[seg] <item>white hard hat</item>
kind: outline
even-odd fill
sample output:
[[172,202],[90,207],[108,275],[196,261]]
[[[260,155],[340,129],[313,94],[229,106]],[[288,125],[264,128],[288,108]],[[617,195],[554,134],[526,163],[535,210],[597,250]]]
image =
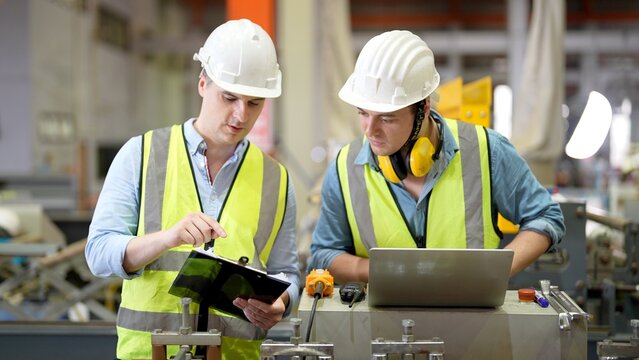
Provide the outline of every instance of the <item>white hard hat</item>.
[[377,35],[367,42],[358,57],[353,74],[348,79],[339,92],[339,97],[344,101],[359,108],[379,112],[392,112],[415,103],[428,97],[439,85],[440,77],[435,67],[433,53],[424,41],[416,35],[408,31],[394,30]]
[[0,207],[0,236],[2,237],[6,236],[13,237],[17,236],[21,230],[20,220],[17,214],[12,210],[5,208]]
[[200,61],[206,73],[218,86],[227,91],[242,95],[269,98],[279,97],[281,93],[281,72],[277,61],[275,48],[271,38],[260,26],[246,19],[229,21],[219,26],[211,33],[203,46],[194,56],[194,60]]

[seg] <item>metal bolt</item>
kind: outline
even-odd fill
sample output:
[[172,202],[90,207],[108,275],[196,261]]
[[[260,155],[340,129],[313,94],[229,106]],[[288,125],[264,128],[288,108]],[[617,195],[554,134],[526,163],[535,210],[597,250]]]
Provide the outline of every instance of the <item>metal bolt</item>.
[[291,318],[291,320],[290,321],[294,328],[294,332],[295,336],[300,336],[300,329],[302,320],[299,318]]
[[639,339],[639,319],[631,319],[630,321],[630,325],[632,329],[633,335],[632,337],[635,339]]
[[550,280],[547,280],[543,279],[545,280],[540,280],[540,284],[541,290],[544,295],[548,295],[550,292]]
[[403,319],[402,322],[403,330],[402,341],[406,342],[410,342],[414,341],[413,330],[413,328],[415,324],[414,320],[410,319]]
[[181,351],[179,352],[183,352],[185,360],[192,360],[192,355],[190,351],[190,345],[181,345],[180,347]]
[[293,326],[294,333],[292,337],[290,338],[290,342],[295,345],[299,345],[301,338],[300,330],[301,322],[302,322],[301,318],[291,318],[290,322]]
[[405,319],[403,320],[402,321],[402,325],[404,329],[404,334],[407,335],[412,335],[412,329],[415,324],[414,320],[410,319]]
[[182,311],[182,324],[179,330],[179,334],[185,335],[190,334],[191,330],[190,317],[190,305],[193,299],[186,297],[182,298],[181,297]]

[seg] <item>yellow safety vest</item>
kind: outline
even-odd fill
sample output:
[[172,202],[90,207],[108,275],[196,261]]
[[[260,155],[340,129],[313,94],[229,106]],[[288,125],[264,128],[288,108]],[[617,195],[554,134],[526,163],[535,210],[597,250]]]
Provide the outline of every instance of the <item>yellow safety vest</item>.
[[[227,233],[227,238],[216,239],[215,254],[232,259],[247,256],[252,267],[265,269],[274,241],[283,221],[287,197],[288,175],[284,167],[266,155],[254,145],[249,144],[220,213],[218,220]],[[189,213],[202,211],[200,200],[182,125],[174,126],[147,132],[142,141],[141,205],[137,236],[168,229]],[[183,245],[171,249],[146,267],[142,276],[123,282],[122,296],[117,322],[118,343],[116,356],[121,359],[151,359],[151,333],[155,328],[167,331],[178,331],[181,321],[181,307],[179,298],[167,292],[192,249],[192,245]],[[259,347],[267,332],[246,321],[215,310],[210,310],[208,328],[220,330],[222,334],[222,359],[259,359]],[[178,346],[168,346],[166,355],[173,356],[178,350]],[[198,304],[192,304],[190,311],[195,320],[199,310]]]
[[[486,131],[483,127],[449,119],[445,119],[459,145],[459,149],[433,188],[427,208],[427,217],[425,246],[432,248],[498,248],[501,234],[496,227],[492,208],[489,151]],[[359,139],[343,147],[337,157],[337,170],[342,191],[345,201],[346,212],[354,243],[356,255],[368,258],[368,250],[374,247],[413,248],[417,247],[388,183],[382,174],[372,169],[369,164],[363,166],[353,163],[364,142]]]

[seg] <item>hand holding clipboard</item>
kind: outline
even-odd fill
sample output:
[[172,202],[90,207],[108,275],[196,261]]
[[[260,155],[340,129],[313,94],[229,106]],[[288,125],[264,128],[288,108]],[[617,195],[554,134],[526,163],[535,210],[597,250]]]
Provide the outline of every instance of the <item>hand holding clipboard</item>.
[[181,297],[191,297],[195,303],[209,303],[211,307],[237,316],[241,318],[247,319],[242,310],[233,305],[233,300],[239,297],[245,299],[253,298],[271,304],[281,296],[291,283],[264,272],[218,256],[210,252],[200,249],[196,249],[191,252],[169,290],[171,294]]

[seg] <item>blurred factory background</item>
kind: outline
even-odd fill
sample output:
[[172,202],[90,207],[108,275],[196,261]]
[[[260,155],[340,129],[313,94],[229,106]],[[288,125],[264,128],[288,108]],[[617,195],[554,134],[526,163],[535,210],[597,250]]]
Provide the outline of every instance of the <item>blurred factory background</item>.
[[[507,135],[528,161],[541,182],[563,200],[568,232],[562,251],[545,258],[513,282],[513,287],[546,277],[562,285],[592,317],[589,326],[589,346],[600,340],[631,332],[629,320],[639,318],[639,234],[639,98],[639,2],[634,0],[447,0],[0,0],[0,242],[0,307],[0,343],[4,348],[35,334],[49,334],[38,341],[53,348],[63,339],[114,355],[114,321],[118,298],[118,280],[96,280],[87,270],[82,251],[93,209],[112,158],[128,139],[147,130],[182,122],[198,113],[200,99],[195,86],[201,65],[191,59],[213,29],[229,18],[247,17],[263,26],[275,40],[283,76],[283,96],[270,103],[250,136],[253,141],[288,167],[297,192],[300,254],[305,258],[316,218],[320,180],[336,149],[360,133],[355,110],[338,100],[337,92],[351,71],[360,48],[374,35],[390,29],[409,29],[423,38],[433,50],[443,85],[434,106],[462,118],[483,123]],[[92,325],[78,328],[70,325],[84,322]],[[75,358],[60,354],[51,358]]]

